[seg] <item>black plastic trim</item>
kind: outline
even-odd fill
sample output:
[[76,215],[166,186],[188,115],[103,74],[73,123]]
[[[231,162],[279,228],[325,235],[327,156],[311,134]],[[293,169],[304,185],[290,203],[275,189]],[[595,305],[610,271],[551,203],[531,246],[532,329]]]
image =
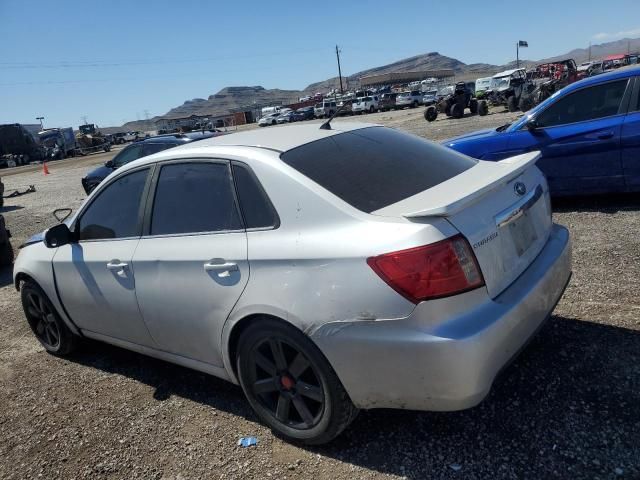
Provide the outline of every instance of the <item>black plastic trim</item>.
[[[253,179],[258,187],[261,191],[273,214],[275,221],[273,225],[262,227],[252,227],[248,228],[242,210],[239,200],[237,202],[241,212],[241,217],[244,225],[247,231],[253,231],[274,230],[280,227],[281,223],[279,215],[270,198],[259,179],[251,167],[245,163],[235,160],[231,161],[232,167],[237,166],[246,170]],[[238,188],[235,177],[233,174],[233,168],[230,168],[233,176],[234,189],[236,192],[236,197],[239,197]]]

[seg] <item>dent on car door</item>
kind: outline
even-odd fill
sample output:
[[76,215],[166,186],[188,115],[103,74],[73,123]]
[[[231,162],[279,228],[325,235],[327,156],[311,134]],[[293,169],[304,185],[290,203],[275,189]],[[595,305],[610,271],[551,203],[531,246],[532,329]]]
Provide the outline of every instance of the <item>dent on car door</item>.
[[635,82],[634,91],[630,101],[629,111],[624,120],[621,136],[621,155],[627,190],[636,191],[640,190],[640,78],[636,77]]
[[111,181],[80,214],[73,228],[77,233],[78,241],[59,247],[53,257],[53,267],[61,301],[72,319],[82,330],[142,345],[153,345],[152,341],[142,319],[136,299],[134,271],[132,264],[133,254],[138,244],[141,228],[141,214],[149,178],[149,168],[143,168],[123,175]]
[[215,365],[221,366],[220,338],[223,324],[243,291],[249,276],[249,266],[247,256],[247,240],[236,202],[229,162],[190,161],[164,164],[156,174],[152,208],[148,208],[144,235],[134,256],[133,262],[136,273],[136,293],[145,322],[152,336],[161,349],[189,358]]
[[623,112],[629,91],[627,87],[628,79],[623,79],[590,86],[562,96],[535,117],[538,128],[532,131],[525,127],[513,136],[510,147],[514,147],[519,144],[542,150],[542,157],[537,164],[547,176],[552,193],[576,194],[615,191],[625,188],[620,151],[620,138],[621,128],[624,117]]

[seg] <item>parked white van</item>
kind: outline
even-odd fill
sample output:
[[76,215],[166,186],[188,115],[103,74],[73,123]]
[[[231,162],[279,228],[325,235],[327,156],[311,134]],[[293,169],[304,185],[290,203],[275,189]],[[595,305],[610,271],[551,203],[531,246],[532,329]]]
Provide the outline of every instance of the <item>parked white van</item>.
[[318,104],[314,109],[314,113],[316,117],[328,117],[332,115],[337,109],[337,103],[335,99],[331,99],[327,98],[327,99],[323,100],[322,104]]

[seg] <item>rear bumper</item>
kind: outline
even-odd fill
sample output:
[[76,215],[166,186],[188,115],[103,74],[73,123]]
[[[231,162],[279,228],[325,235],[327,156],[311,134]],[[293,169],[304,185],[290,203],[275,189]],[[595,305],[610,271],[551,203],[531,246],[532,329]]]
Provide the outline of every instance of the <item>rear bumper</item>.
[[548,317],[561,297],[571,276],[571,244],[568,230],[555,224],[548,242],[535,260],[517,280],[496,298],[491,299],[483,288],[452,297],[424,302],[416,306],[411,315],[403,319],[351,322],[334,322],[326,324],[313,333],[312,337],[334,368],[355,405],[361,408],[398,408],[420,410],[449,411],[469,408],[479,403],[488,393],[497,374],[523,347]]

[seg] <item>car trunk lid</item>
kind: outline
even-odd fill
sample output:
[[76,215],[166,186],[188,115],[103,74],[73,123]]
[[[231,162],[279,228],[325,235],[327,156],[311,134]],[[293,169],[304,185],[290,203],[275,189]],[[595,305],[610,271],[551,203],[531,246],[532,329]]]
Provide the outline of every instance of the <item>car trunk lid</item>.
[[427,217],[444,217],[461,233],[466,237],[473,250],[484,277],[487,289],[491,297],[496,297],[516,279],[531,263],[547,241],[552,226],[548,189],[545,179],[534,165],[539,157],[539,152],[532,152],[496,162],[480,162],[474,167],[444,182],[418,194],[372,213],[387,216],[402,216],[414,221]]

